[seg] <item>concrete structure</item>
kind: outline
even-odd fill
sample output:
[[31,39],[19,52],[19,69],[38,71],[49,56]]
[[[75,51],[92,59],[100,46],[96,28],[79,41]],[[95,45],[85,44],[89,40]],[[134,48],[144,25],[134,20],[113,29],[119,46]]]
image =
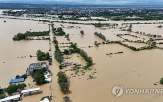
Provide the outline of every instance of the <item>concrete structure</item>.
[[0,102],[11,102],[20,100],[21,96],[20,98],[20,94],[18,95],[10,96],[0,100]]
[[28,68],[27,67],[26,75],[32,75],[36,70],[43,69],[48,70],[49,68],[46,62],[37,62],[39,63],[34,63],[30,64]]
[[37,91],[41,90],[40,89],[40,86],[39,88],[35,88],[23,90],[20,92],[24,94],[25,93],[27,93]]
[[31,89],[22,90],[21,92],[21,95],[25,94],[24,95],[24,97],[33,95],[40,94],[43,92],[39,90],[41,89],[39,88],[33,88]]

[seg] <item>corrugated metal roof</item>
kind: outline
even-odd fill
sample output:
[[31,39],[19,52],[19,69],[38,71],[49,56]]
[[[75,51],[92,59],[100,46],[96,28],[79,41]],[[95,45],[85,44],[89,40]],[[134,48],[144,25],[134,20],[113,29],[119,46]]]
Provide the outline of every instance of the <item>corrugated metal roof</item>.
[[39,88],[31,88],[33,89],[22,90],[21,93],[26,93],[34,91],[37,91],[41,89]]
[[17,100],[17,98],[20,98],[20,94],[18,95],[16,95],[8,97],[5,98],[0,100],[0,102],[7,102],[11,100]]
[[16,79],[11,79],[11,83],[23,82],[24,80],[24,78],[20,78]]

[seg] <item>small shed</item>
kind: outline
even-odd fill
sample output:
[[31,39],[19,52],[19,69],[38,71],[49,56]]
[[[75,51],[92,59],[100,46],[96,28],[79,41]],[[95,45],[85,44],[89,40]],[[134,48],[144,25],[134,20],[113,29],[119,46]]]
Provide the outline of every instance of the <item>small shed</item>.
[[24,80],[24,78],[19,78],[15,79],[11,79],[11,82],[9,83],[17,83],[25,81]]

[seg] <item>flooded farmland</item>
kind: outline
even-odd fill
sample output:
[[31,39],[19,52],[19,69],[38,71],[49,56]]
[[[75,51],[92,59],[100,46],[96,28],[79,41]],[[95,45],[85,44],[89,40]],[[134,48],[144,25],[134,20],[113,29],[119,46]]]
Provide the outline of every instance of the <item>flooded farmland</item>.
[[[69,46],[69,44],[64,44],[70,42],[77,43],[77,46],[85,51],[88,55],[92,57],[94,65],[90,68],[93,70],[84,70],[84,72],[80,72],[76,75],[74,70],[73,72],[71,66],[63,69],[61,71],[67,70],[66,73],[69,78],[70,82],[70,89],[71,93],[68,95],[73,102],[126,102],[130,101],[135,102],[152,102],[156,101],[157,102],[163,99],[161,95],[157,95],[153,94],[149,95],[124,95],[119,98],[115,98],[112,94],[112,88],[116,85],[123,85],[124,88],[162,88],[163,86],[158,83],[163,76],[162,74],[163,70],[163,65],[162,61],[163,57],[163,50],[159,49],[146,50],[138,51],[134,51],[126,47],[119,44],[101,44],[98,47],[94,45],[95,40],[100,43],[104,41],[98,37],[94,35],[94,32],[100,32],[105,36],[107,40],[113,41],[123,41],[124,39],[115,35],[120,34],[124,34],[139,35],[132,32],[124,31],[120,31],[120,29],[105,29],[97,28],[92,25],[71,24],[67,23],[60,23],[54,22],[54,27],[62,27],[66,33],[66,34],[70,33],[70,41],[67,41],[65,37],[56,36],[61,50],[62,52],[66,47],[62,46]],[[27,31],[44,31],[49,29],[48,23],[43,24],[36,21],[23,20],[9,19],[5,19],[7,23],[4,23],[4,18],[1,18],[0,21],[0,67],[0,87],[7,87],[9,84],[11,78],[15,78],[16,75],[21,75],[25,73],[27,68],[30,63],[34,63],[38,62],[36,57],[29,58],[30,54],[31,55],[35,56],[37,51],[39,49],[45,52],[50,52],[48,53],[53,54],[55,50],[54,43],[50,45],[48,40],[37,40],[13,41],[12,39],[14,35],[20,32],[23,33]],[[34,85],[32,78],[30,77],[26,79],[25,83],[29,83],[34,87],[40,87],[43,93],[41,94],[25,97],[24,96],[22,102],[38,102],[44,96],[48,96],[52,93],[52,102],[62,102],[64,95],[61,93],[60,88],[57,82],[57,74],[60,70],[59,67],[59,63],[53,58],[53,64],[48,67],[53,72],[52,82],[41,86]],[[163,31],[163,28],[157,28],[158,25],[142,25],[133,25],[132,30],[135,31],[140,31],[153,34],[157,34],[161,35]],[[86,64],[86,63],[79,54],[74,54],[63,57],[70,57],[70,59],[65,59],[65,62],[75,62],[82,65]],[[139,43],[125,42],[123,43],[128,44],[131,46],[140,47],[147,46],[145,43]],[[122,36],[126,39],[135,40],[142,40],[144,36],[140,34],[140,38],[136,38],[131,36]],[[106,55],[109,53],[116,53],[119,52],[124,52],[119,54]],[[79,34],[82,29],[84,31],[84,35]],[[91,75],[95,78],[89,79],[89,75]],[[53,36],[52,31],[49,37],[52,38]],[[50,84],[53,90],[48,89]],[[146,36],[144,37],[148,40],[151,38]],[[74,28],[70,28],[70,26],[74,26]],[[141,26],[145,26],[141,30]],[[51,51],[48,50],[51,46]],[[155,82],[158,85],[154,85]]]

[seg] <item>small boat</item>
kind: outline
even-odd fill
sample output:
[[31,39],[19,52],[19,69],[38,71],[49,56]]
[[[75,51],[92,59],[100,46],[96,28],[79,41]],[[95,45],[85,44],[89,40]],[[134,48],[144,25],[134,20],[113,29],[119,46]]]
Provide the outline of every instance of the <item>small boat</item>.
[[92,79],[94,77],[90,75],[88,76]]
[[6,22],[6,20],[3,21]]

